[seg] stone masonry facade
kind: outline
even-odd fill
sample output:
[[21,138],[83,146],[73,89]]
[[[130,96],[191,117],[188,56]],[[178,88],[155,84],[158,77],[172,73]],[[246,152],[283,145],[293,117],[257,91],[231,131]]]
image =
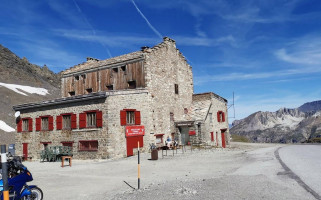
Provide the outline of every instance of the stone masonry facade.
[[[62,79],[62,98],[50,101],[18,105],[13,109],[22,113],[17,121],[16,148],[17,154],[39,159],[41,150],[45,148],[45,145],[52,146],[68,145],[72,147],[74,159],[104,159],[131,156],[137,147],[138,140],[143,150],[147,151],[151,142],[160,146],[164,145],[167,137],[175,138],[182,146],[194,143],[223,147],[229,143],[229,138],[227,108],[227,101],[214,93],[194,94],[193,87],[193,78],[192,67],[187,63],[185,58],[177,48],[174,40],[165,37],[163,42],[151,48],[146,47],[139,51],[106,60],[89,59],[85,62],[64,71]],[[49,119],[49,130],[42,130],[39,125],[43,118]],[[129,130],[137,128],[144,131],[144,135],[127,135]],[[70,115],[71,128],[64,128],[66,121]],[[85,127],[91,119],[94,126]]]

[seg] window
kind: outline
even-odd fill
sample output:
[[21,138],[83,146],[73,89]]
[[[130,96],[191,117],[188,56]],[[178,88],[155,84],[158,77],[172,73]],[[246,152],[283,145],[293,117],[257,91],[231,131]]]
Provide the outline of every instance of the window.
[[79,75],[75,76],[75,80],[78,81],[79,80],[79,76],[77,76]]
[[125,109],[120,111],[120,122],[122,126],[127,125],[139,125],[141,124],[141,120],[140,111],[138,111],[134,109]]
[[49,117],[44,117],[42,118],[41,119],[41,130],[49,130]]
[[108,85],[106,86],[108,91],[113,90],[113,85]]
[[86,74],[84,74],[82,75],[81,76],[84,81],[86,78]]
[[131,89],[135,89],[136,87],[136,81],[128,81],[128,88]]
[[89,89],[86,89],[87,94],[89,94],[93,92],[92,88],[87,88]]
[[117,73],[118,72],[118,68],[112,68],[113,72]]
[[[66,129],[75,129],[77,128],[77,124],[76,119],[77,119],[76,114],[70,113],[64,113],[66,114],[62,114],[56,117],[56,126],[57,130]],[[49,122],[49,129],[50,127],[50,120]]]
[[75,96],[75,91],[70,91],[72,92],[68,92],[69,96]]
[[184,108],[184,114],[188,114],[188,109],[186,108]]
[[87,127],[96,127],[96,112],[89,112],[91,113],[87,113]]
[[124,71],[126,71],[126,66],[121,66],[122,71],[126,72]]
[[157,134],[153,135],[156,137],[156,142],[155,140],[156,144],[162,144],[163,142],[163,135],[165,134]]
[[23,120],[22,121],[22,131],[29,131],[29,119],[25,119]]
[[223,111],[219,111],[218,110],[217,115],[218,122],[225,122],[225,113]]
[[135,112],[133,111],[127,111],[126,114],[126,124],[135,124]]
[[63,118],[63,129],[70,129],[71,127],[71,115],[64,115]]
[[90,141],[79,141],[79,151],[97,151],[98,149],[98,141],[96,140],[92,140]]
[[170,121],[174,121],[174,113],[172,112],[170,112]]
[[79,114],[79,128],[91,128],[95,127],[100,128],[102,127],[102,111],[96,110],[92,110],[90,111],[86,111],[82,113]]
[[178,84],[173,85],[175,86],[175,94],[179,94],[178,85]]

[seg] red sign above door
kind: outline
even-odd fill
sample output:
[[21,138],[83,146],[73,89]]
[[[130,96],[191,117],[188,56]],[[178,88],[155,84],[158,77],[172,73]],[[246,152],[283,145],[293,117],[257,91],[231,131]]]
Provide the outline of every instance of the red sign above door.
[[139,136],[144,136],[145,132],[145,130],[144,126],[126,126],[126,137]]

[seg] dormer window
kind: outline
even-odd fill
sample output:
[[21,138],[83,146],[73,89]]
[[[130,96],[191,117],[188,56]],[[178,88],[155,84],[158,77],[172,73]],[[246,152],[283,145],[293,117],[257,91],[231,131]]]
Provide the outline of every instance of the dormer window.
[[136,81],[134,80],[132,81],[128,81],[128,88],[131,89],[135,89],[136,87]]

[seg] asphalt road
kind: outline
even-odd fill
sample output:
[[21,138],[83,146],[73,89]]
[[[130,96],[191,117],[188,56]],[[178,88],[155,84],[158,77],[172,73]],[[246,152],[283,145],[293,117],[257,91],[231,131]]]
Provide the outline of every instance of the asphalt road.
[[321,151],[321,145],[293,145],[291,146],[287,146],[279,149],[279,155],[284,165],[290,169],[289,175],[293,177],[297,182],[317,199],[321,199],[321,161],[320,157]]

